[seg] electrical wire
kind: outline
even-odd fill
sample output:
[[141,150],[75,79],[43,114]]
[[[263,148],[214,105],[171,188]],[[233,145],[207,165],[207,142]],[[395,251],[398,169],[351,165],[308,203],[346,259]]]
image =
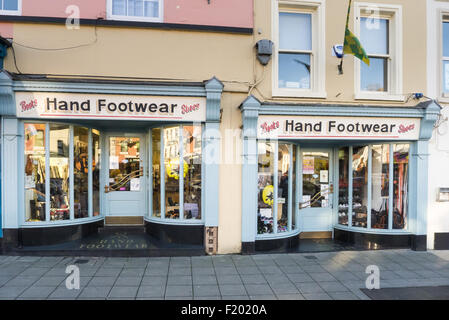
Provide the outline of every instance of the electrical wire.
[[23,74],[22,73],[19,68],[17,64],[16,56],[14,47],[15,46],[11,45],[12,52],[13,54],[13,58],[15,67],[19,74]]

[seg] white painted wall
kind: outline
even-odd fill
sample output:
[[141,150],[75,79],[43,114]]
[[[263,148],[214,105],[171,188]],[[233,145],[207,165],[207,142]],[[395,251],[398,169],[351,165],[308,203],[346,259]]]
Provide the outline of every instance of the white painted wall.
[[[439,187],[449,187],[449,125],[448,121],[444,121],[434,132],[429,144],[429,169],[428,174],[429,188],[428,192],[427,237],[427,245],[428,249],[433,249],[434,245],[434,232],[449,232],[449,202],[437,202],[438,192]],[[449,98],[443,98],[441,93],[442,71],[441,59],[442,53],[442,35],[441,28],[443,12],[449,14],[449,0],[427,0],[427,23],[428,27],[427,34],[427,96],[437,100],[442,107],[442,115],[443,119],[449,119]]]

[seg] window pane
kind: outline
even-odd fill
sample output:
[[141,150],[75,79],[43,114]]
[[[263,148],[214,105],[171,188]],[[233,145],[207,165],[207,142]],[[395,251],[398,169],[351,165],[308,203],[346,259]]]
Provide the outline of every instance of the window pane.
[[367,215],[368,193],[368,186],[367,188],[368,180],[368,155],[369,149],[366,145],[365,147],[353,147],[353,159],[352,163],[353,179],[353,192],[352,215],[352,226],[367,228]]
[[360,26],[360,30],[361,42],[364,48],[368,55],[375,54],[382,54],[386,55],[389,54],[389,20],[383,19],[361,18]]
[[202,147],[201,126],[183,126],[183,139],[184,175],[184,219],[201,219],[201,177]]
[[390,144],[385,144],[381,145],[372,145],[372,177],[371,222],[372,228],[381,229],[388,229],[389,199],[389,170]]
[[443,25],[443,56],[448,57],[449,57],[449,22],[444,22]]
[[3,0],[3,5],[4,3],[3,10],[18,10],[18,1],[20,0]]
[[115,15],[126,15],[126,0],[113,0],[112,5],[112,14]]
[[370,66],[366,65],[365,63],[361,63],[361,91],[369,91],[384,92],[388,91],[388,60],[383,58],[374,58],[370,57]]
[[50,213],[50,221],[70,219],[69,184],[69,135],[70,130],[68,125],[50,124],[50,198],[51,202]]
[[93,204],[93,216],[97,216],[100,215],[100,164],[101,160],[100,137],[100,133],[98,130],[92,129],[92,151],[93,159],[92,166],[93,174],[92,172],[93,178],[93,200],[92,198]]
[[302,207],[327,208],[329,207],[329,194],[330,190],[329,181],[329,153],[323,152],[304,152],[302,162],[303,186]]
[[279,56],[279,88],[306,89],[310,89],[310,77],[311,67],[310,63],[311,59],[309,54],[302,54],[280,53]]
[[74,127],[74,218],[83,218],[88,217],[88,165],[89,161],[88,156],[88,128]]
[[112,191],[140,191],[140,138],[118,137],[110,137],[109,172],[109,186]]
[[143,0],[128,0],[128,16],[142,16],[143,14]]
[[407,229],[408,199],[408,180],[409,158],[409,144],[398,144],[394,146],[394,174],[393,178],[394,182],[393,189],[393,229]]
[[289,196],[289,168],[291,164],[290,151],[291,145],[283,144],[279,144],[278,153],[278,212],[277,216],[278,220],[278,232],[288,232],[288,222]]
[[25,129],[25,221],[45,221],[46,210],[45,207],[45,180],[46,176],[45,172],[46,168],[45,147],[45,124],[37,124],[25,123],[24,127]]
[[445,93],[449,92],[449,61],[443,61],[443,89]]
[[160,162],[161,140],[161,129],[157,128],[152,130],[152,180],[153,178],[152,187],[153,187],[152,194],[152,203],[153,209],[152,216],[161,218],[161,205],[160,201],[161,197],[161,190],[160,167]]
[[273,184],[274,178],[274,159],[275,143],[263,142],[259,142],[258,145],[258,227],[258,234],[266,234],[273,233],[273,220],[274,188]]
[[[165,217],[172,219],[179,219],[179,171],[180,173],[179,166],[180,159],[179,148],[179,134],[180,128],[178,126],[174,127],[166,128],[163,130],[164,134],[164,156],[165,178]],[[185,174],[188,170],[184,170]]]
[[339,160],[339,186],[338,191],[339,189],[338,223],[342,225],[348,225],[348,212],[349,204],[348,199],[349,191],[348,187],[349,181],[349,148],[345,147],[338,150]]
[[279,13],[279,48],[286,50],[312,50],[311,14],[295,13]]
[[147,17],[159,17],[159,1],[145,1],[144,4],[144,16]]
[[296,211],[298,198],[296,194],[297,190],[296,189],[296,181],[297,177],[296,176],[297,172],[296,168],[297,150],[296,145],[292,145],[293,150],[292,169],[292,177],[291,175],[292,183],[292,230],[294,230],[297,228],[296,219]]

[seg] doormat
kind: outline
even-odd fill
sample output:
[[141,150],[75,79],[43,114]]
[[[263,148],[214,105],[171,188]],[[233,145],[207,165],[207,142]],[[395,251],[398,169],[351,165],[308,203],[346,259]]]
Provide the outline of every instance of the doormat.
[[373,300],[449,300],[449,286],[427,286],[425,287],[412,287],[394,288],[368,289],[360,289],[363,293]]

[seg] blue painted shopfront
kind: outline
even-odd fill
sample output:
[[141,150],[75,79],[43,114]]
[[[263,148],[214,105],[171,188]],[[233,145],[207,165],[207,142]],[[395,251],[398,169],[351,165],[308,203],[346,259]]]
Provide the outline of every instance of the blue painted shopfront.
[[[367,247],[376,248],[394,246],[394,241],[418,250],[424,249],[427,226],[427,201],[428,141],[431,137],[433,126],[440,112],[440,106],[432,101],[422,102],[413,107],[283,104],[261,103],[251,95],[240,105],[243,121],[243,147],[242,188],[245,199],[242,203],[242,251],[247,252],[270,247],[269,242],[285,245],[287,238],[290,245],[311,231],[330,233],[334,239],[341,236],[354,240],[354,235],[367,238]],[[276,130],[280,121],[291,117],[297,119],[316,119],[318,128],[330,118],[347,119],[366,119],[372,121],[383,118],[387,122],[404,119],[420,129],[412,139],[400,138],[395,141],[360,137],[324,138],[313,136],[293,138],[285,135],[273,138],[261,139],[259,119],[263,119],[264,131]],[[325,183],[317,194],[321,201],[314,200],[314,193],[307,195],[306,188],[311,186],[308,180],[314,173],[315,180],[325,179]],[[361,205],[357,197],[361,184],[359,179],[363,179],[365,203]],[[366,168],[358,178],[357,162],[363,156]],[[325,163],[322,170],[313,172],[314,155],[316,162]],[[307,163],[312,159],[312,172],[307,172]],[[346,194],[346,203],[341,203],[343,190]],[[271,200],[264,199],[267,193],[271,193]],[[342,184],[342,174],[346,175],[346,181]],[[372,158],[380,153],[384,157]],[[324,173],[324,177],[319,177],[320,172]]]

